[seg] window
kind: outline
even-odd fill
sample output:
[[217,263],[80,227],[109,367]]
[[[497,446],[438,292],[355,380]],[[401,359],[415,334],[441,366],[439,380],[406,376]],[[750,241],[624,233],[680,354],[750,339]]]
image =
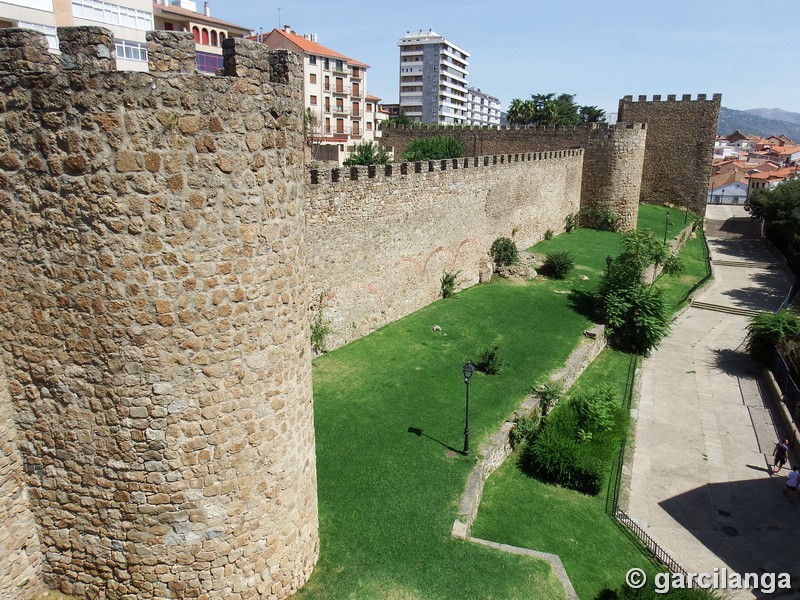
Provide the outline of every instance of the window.
[[366,106],[366,110],[367,112],[371,112],[373,110],[372,105],[372,103],[367,103]]
[[317,82],[317,75],[313,73],[309,75],[309,83],[314,84],[318,83]]
[[358,102],[352,102],[352,114],[355,116],[360,116],[360,103]]
[[218,44],[218,39],[216,31],[211,30],[211,45],[213,46],[217,46]]
[[330,70],[330,62],[328,58],[324,58],[323,61],[323,69],[326,70]]
[[50,49],[59,49],[57,31],[55,27],[23,21],[19,21],[16,26],[22,28],[32,29],[44,33],[45,35]]
[[204,52],[196,52],[196,61],[198,70],[207,73],[216,73],[217,70],[223,68],[223,56]]
[[339,60],[336,60],[335,63],[335,69],[340,72],[344,70],[343,65],[343,61]]
[[201,43],[205,45],[209,45],[209,33],[207,29],[203,28],[201,32]]
[[130,60],[147,62],[146,44],[126,40],[116,39],[114,41],[116,54],[117,58],[122,58]]
[[310,65],[316,65],[317,63],[317,57],[314,55],[309,55],[308,59]]
[[352,124],[352,133],[355,135],[360,135],[360,123],[357,121],[353,121]]
[[224,32],[220,32],[219,35],[220,46],[222,43],[226,38],[226,36]]
[[164,24],[164,29],[167,31],[172,31],[174,30],[174,26],[172,23],[166,22]]
[[360,88],[358,83],[353,83],[352,86],[352,95],[358,97],[360,96]]
[[198,27],[194,26],[192,29],[194,40],[196,44],[200,43],[200,32]]
[[344,133],[344,123],[343,119],[336,119],[336,133]]
[[116,4],[99,0],[73,0],[72,5],[73,16],[79,18],[146,31],[153,29],[153,21],[151,12],[120,6]]
[[311,95],[310,98],[310,103],[312,106],[316,106],[317,104],[317,96],[315,95]]
[[366,130],[368,131],[372,131],[373,127],[373,123],[370,121],[366,123]]

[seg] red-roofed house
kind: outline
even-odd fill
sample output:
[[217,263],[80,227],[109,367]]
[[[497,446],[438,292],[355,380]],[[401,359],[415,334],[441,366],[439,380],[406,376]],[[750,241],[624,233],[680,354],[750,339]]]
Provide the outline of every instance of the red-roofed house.
[[800,177],[800,167],[793,166],[766,172],[758,172],[754,170],[749,171],[747,198],[749,198],[754,192],[766,189],[770,189],[786,181]]
[[[369,119],[366,113],[367,97],[367,75],[368,65],[319,44],[315,34],[299,35],[287,25],[282,29],[274,29],[267,34],[254,36],[272,49],[284,49],[296,52],[303,58],[305,107],[311,114],[312,160],[335,161],[340,164],[358,143],[375,139],[376,125],[375,118]],[[371,100],[373,110],[378,102]],[[367,123],[371,123],[371,129],[367,129]]]
[[222,41],[228,37],[241,37],[250,33],[250,29],[211,17],[209,2],[204,2],[203,13],[197,12],[196,1],[187,0],[157,0],[153,5],[153,17],[156,30],[185,31],[193,33],[196,47],[197,67],[199,71],[213,73],[222,68]]

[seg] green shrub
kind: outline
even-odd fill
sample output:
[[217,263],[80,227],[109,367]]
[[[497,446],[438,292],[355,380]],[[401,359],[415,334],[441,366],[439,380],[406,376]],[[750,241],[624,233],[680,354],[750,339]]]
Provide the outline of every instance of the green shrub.
[[[597,594],[594,600],[722,600],[728,596],[714,590],[696,587],[690,588],[669,588],[669,590],[656,590],[655,579],[651,578],[642,588],[632,588],[627,583],[614,590],[606,588]],[[672,575],[667,572],[661,572],[658,576],[663,578]]]
[[505,362],[499,357],[499,345],[495,344],[490,347],[482,351],[478,358],[474,363],[476,369],[488,375],[494,375],[498,373]]
[[326,351],[326,341],[327,337],[332,331],[329,322],[325,319],[323,314],[325,306],[325,300],[327,296],[327,292],[321,292],[318,297],[315,309],[315,314],[311,324],[311,333],[310,338],[312,350],[315,354],[320,354]]
[[554,237],[554,233],[552,229],[547,229],[544,235],[544,239],[546,240],[550,240]]
[[617,231],[621,220],[618,214],[612,210],[605,209],[594,207],[583,208],[579,211],[578,220],[581,226],[600,230]]
[[541,419],[537,411],[531,417],[518,417],[509,434],[509,439],[512,449],[516,449],[526,443],[532,442],[540,424]]
[[569,251],[565,250],[556,252],[551,254],[547,254],[541,270],[547,275],[555,279],[564,279],[569,272],[574,268],[575,264],[574,255]]
[[565,230],[568,234],[577,227],[578,221],[577,216],[571,213],[565,217]]
[[450,298],[454,294],[457,283],[457,278],[460,273],[460,271],[453,273],[445,271],[440,281],[441,285],[441,293],[443,298]]
[[537,394],[540,400],[540,411],[542,415],[547,415],[552,408],[560,401],[563,395],[563,386],[561,383],[548,380],[535,387],[533,391]]
[[343,166],[372,165],[383,165],[389,163],[390,157],[386,149],[371,141],[368,140],[356,145],[355,149],[343,162]]
[[781,309],[774,313],[759,313],[750,318],[746,340],[746,349],[756,362],[762,365],[766,365],[770,362],[772,348],[777,347],[784,356],[790,356],[796,353],[797,344],[800,339],[800,315],[792,309]]
[[465,152],[463,144],[458,138],[451,136],[435,136],[431,137],[414,139],[408,144],[404,154],[404,160],[407,162],[416,162],[430,160],[437,160],[463,157]]
[[517,263],[519,258],[519,252],[514,242],[510,238],[504,237],[500,237],[494,241],[490,249],[490,254],[495,264],[499,266],[510,265]]
[[581,452],[580,448],[590,448],[591,446],[576,443],[575,438],[566,436],[559,426],[551,425],[549,419],[541,429],[534,442],[525,445],[520,456],[521,466],[526,472],[547,482],[559,485],[590,495],[596,495],[601,491],[603,478],[598,462],[591,452]]
[[598,388],[576,396],[570,403],[572,408],[577,414],[579,427],[591,435],[591,433],[605,432],[611,430],[615,424],[617,412],[619,411],[620,402],[614,398],[613,391],[609,388]]

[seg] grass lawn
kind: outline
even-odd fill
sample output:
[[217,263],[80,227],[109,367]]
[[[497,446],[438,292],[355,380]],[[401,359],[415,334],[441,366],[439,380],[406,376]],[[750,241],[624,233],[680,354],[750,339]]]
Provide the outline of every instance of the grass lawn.
[[[657,568],[642,553],[637,543],[606,514],[608,480],[601,494],[594,497],[544,483],[528,476],[518,467],[516,455],[504,463],[487,481],[477,519],[473,527],[473,536],[559,555],[580,598],[593,598],[606,587],[614,589],[623,584],[625,572],[634,567],[641,567],[653,574]],[[702,237],[690,238],[681,254],[686,270],[680,277],[662,277],[654,284],[663,291],[667,310],[674,313],[681,305],[690,289],[710,272],[704,254]],[[573,394],[601,385],[609,385],[617,390],[620,398],[625,396],[631,359],[630,355],[607,349],[589,367],[569,392]],[[639,227],[646,227],[667,212],[663,207],[640,206]],[[595,246],[599,254],[606,252],[614,256],[610,248],[612,240],[603,245],[604,239],[600,235]],[[552,240],[535,245],[533,251],[549,253]],[[570,236],[562,235],[557,240],[561,243],[567,242]],[[609,465],[609,478],[613,471]]]
[[546,562],[510,555],[449,538],[467,477],[477,458],[458,455],[463,446],[465,391],[461,366],[495,341],[506,364],[495,377],[476,372],[470,385],[470,416],[471,448],[478,449],[482,439],[495,432],[539,378],[562,365],[590,322],[572,310],[561,282],[537,281],[522,284],[499,280],[488,285],[474,287],[437,302],[358,341],[316,359],[313,368],[321,547],[321,558],[310,581],[299,593],[299,598],[561,598],[563,591]]
[[[498,599],[531,598],[563,598],[563,591],[548,563],[452,539],[450,531],[469,472],[475,464],[477,452],[462,457],[465,392],[461,367],[491,345],[498,344],[505,364],[498,375],[475,374],[470,385],[470,445],[473,450],[498,429],[536,382],[561,367],[591,322],[572,303],[570,291],[592,291],[605,270],[605,256],[620,253],[619,234],[580,229],[537,245],[539,254],[567,248],[573,252],[577,266],[564,281],[535,280],[527,283],[498,280],[457,293],[314,361],[313,374],[321,548],[320,559],[309,582],[299,591],[297,598]],[[602,512],[602,501],[593,498],[601,510],[572,519],[597,537],[599,552],[584,545],[584,560],[592,564],[614,534],[634,557],[637,549]],[[511,461],[497,475],[519,486],[536,482],[519,479]],[[561,497],[540,497],[536,514],[546,514],[551,500],[561,503]],[[521,504],[534,506],[528,491]],[[606,578],[580,585],[594,586]]]
[[[634,567],[645,568],[651,576],[657,570],[627,533],[605,512],[607,485],[598,496],[590,496],[545,483],[526,475],[517,465],[517,454],[506,461],[487,481],[479,511],[471,533],[476,537],[557,554],[563,563],[579,597],[587,600],[593,598],[604,588],[617,588],[624,580],[625,572]],[[612,387],[622,399],[625,395],[631,355],[607,349],[592,363],[570,391],[570,395],[602,385]]]

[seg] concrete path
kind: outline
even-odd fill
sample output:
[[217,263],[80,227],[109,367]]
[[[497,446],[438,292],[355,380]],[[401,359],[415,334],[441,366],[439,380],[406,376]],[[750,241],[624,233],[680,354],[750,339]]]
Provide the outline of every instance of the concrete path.
[[[669,336],[643,365],[627,512],[687,571],[713,574],[716,568],[738,573],[791,573],[793,588],[800,588],[800,497],[792,505],[783,494],[785,476],[771,477],[767,469],[776,440],[784,437],[779,417],[771,409],[772,403],[758,369],[743,350],[749,316],[693,307],[683,312],[674,322]],[[793,278],[782,257],[752,234],[754,224],[739,207],[710,206],[706,216],[714,281],[697,299],[712,305],[749,310],[776,310],[789,292]],[[728,590],[733,598],[767,597],[761,592]]]

